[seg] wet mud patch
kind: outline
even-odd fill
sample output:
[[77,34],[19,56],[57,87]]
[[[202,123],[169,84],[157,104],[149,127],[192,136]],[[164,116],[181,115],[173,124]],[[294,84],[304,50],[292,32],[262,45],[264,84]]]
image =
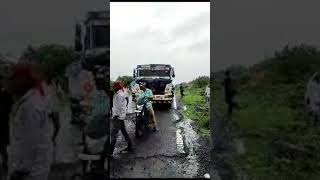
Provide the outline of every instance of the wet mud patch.
[[179,129],[180,129],[183,137],[183,143],[185,147],[184,147],[187,157],[186,159],[188,159],[190,163],[194,164],[196,168],[193,168],[196,173],[195,177],[204,177],[205,174],[210,174],[210,141],[208,137],[206,137],[198,135],[197,131],[198,124],[197,122],[187,118],[181,113],[186,110],[186,106],[182,104],[179,98],[177,101],[177,106],[178,108],[172,113],[173,115],[173,121],[178,130]]

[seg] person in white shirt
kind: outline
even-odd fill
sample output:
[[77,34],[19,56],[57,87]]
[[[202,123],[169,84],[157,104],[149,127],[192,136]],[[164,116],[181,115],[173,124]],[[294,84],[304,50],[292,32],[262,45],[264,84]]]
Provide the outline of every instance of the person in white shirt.
[[313,120],[313,124],[315,125],[319,123],[318,122],[320,118],[320,75],[317,73],[315,73],[310,79],[307,86],[307,90],[305,95],[305,99],[307,107],[307,110],[309,114]]
[[124,120],[126,116],[127,107],[127,103],[125,95],[124,88],[121,82],[118,81],[114,83],[113,88],[114,88],[116,92],[113,98],[112,116],[112,120],[111,141],[111,147],[110,156],[112,157],[113,155],[119,130],[121,130],[121,131],[127,142],[128,146],[122,151],[132,151],[132,142],[126,130]]
[[208,84],[206,87],[205,94],[207,103],[208,102],[210,101],[210,88]]
[[10,117],[10,144],[8,148],[9,156],[9,179],[41,180],[45,180],[48,178],[53,158],[53,145],[52,141],[53,133],[53,124],[49,119],[48,111],[46,105],[45,93],[41,84],[42,80],[40,77],[38,68],[34,65],[21,63],[14,66],[12,75],[10,77],[10,88],[15,100],[15,103],[12,109]]

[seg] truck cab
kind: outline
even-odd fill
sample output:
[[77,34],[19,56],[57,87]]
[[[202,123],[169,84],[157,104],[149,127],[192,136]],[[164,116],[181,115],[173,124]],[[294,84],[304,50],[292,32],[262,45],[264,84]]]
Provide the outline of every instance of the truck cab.
[[171,104],[173,100],[174,96],[174,82],[175,74],[174,69],[171,65],[167,64],[147,64],[145,65],[136,65],[138,66],[134,69],[133,76],[134,78],[136,83],[143,82],[145,82],[148,88],[152,90],[154,96],[153,98],[153,102],[159,104]]
[[96,90],[96,85],[98,80],[104,82],[106,88],[109,84],[109,78],[110,56],[109,57],[110,49],[110,11],[89,11],[81,22],[80,21],[75,24],[75,46],[74,44],[76,60],[66,68],[66,76],[69,80],[69,86],[70,96],[75,99],[81,99],[85,97],[91,98],[94,94]]
[[84,151],[77,156],[86,162],[89,162],[89,166],[85,166],[85,174],[87,170],[91,171],[90,162],[95,163],[99,153],[101,153],[98,147],[96,148],[97,143],[104,145],[106,136],[104,129],[105,124],[102,125],[98,123],[97,119],[102,119],[104,123],[105,115],[109,114],[110,104],[110,97],[102,91],[97,91],[101,88],[107,90],[107,87],[109,79],[109,69],[110,61],[109,57],[110,45],[110,31],[109,24],[110,20],[109,11],[92,11],[87,13],[87,15],[84,21],[75,25],[75,43],[76,61],[74,62],[67,68],[66,73],[69,79],[69,85],[71,100],[72,121],[70,123],[79,127],[82,132],[82,142],[84,145]]
[[109,68],[110,64],[110,55],[109,57],[110,49],[110,11],[89,11],[85,19],[82,23],[77,23],[76,28],[75,49],[78,55],[81,60],[82,66],[89,71],[92,71],[95,77],[108,77]]

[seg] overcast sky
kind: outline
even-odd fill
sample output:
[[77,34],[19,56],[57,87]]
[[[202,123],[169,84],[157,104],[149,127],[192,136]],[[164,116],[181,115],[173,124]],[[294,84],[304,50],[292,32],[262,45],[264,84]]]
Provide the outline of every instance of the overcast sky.
[[320,0],[306,0],[308,1],[295,0],[217,0],[212,11],[213,21],[213,52],[212,56],[213,60],[213,71],[221,69],[232,64],[239,64],[248,65],[256,63],[260,61],[266,56],[271,56],[275,49],[281,48],[287,43],[295,44],[303,42],[320,47],[320,23],[319,21],[320,13],[319,9],[320,5]]
[[0,23],[1,21],[0,30],[0,52],[5,53],[10,52],[18,55],[28,44],[37,45],[45,43],[55,43],[67,45],[73,45],[74,33],[74,25],[77,19],[82,18],[87,11],[96,10],[105,10],[107,7],[107,0],[21,0],[0,0]]
[[190,3],[167,3],[163,2],[159,3],[123,3],[110,2],[111,20],[111,46],[110,50],[111,60],[111,79],[115,80],[120,75],[132,75],[134,67],[138,64],[144,64],[159,63],[170,64],[175,67],[176,77],[176,82],[186,82],[192,80],[201,75],[210,75],[210,2]]

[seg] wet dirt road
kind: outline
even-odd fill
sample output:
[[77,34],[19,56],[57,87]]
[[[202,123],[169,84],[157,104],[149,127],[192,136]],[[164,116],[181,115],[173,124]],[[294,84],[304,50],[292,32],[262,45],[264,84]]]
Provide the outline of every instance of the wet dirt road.
[[134,152],[130,153],[121,153],[120,151],[126,147],[126,144],[122,135],[119,134],[116,148],[114,153],[115,159],[111,161],[111,178],[170,178],[184,178],[203,177],[203,172],[200,172],[200,168],[203,169],[200,163],[202,159],[206,158],[209,159],[209,154],[205,154],[201,157],[195,152],[203,147],[198,143],[199,137],[193,129],[191,120],[184,119],[174,103],[173,108],[167,108],[155,107],[155,113],[158,124],[159,130],[158,132],[148,132],[144,137],[137,139],[134,135],[135,125],[130,119],[135,116],[129,117],[126,121],[126,126],[129,134],[132,139],[135,146]]

